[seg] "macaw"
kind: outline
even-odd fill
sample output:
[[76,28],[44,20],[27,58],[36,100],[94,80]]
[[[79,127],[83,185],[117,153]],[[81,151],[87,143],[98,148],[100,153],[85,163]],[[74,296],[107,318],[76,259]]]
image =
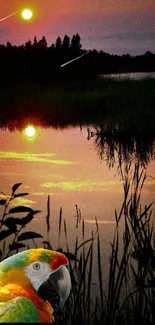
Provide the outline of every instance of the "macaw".
[[56,308],[62,308],[69,295],[71,288],[71,281],[68,269],[67,268],[68,260],[64,254],[54,251],[41,248],[33,249],[26,250],[7,258],[0,263],[0,323],[13,323],[17,322],[30,323],[53,323],[54,319],[53,313]]

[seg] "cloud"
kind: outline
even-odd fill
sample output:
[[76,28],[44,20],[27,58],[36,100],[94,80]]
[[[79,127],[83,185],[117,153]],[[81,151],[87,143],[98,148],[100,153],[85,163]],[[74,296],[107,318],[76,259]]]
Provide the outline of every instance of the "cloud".
[[[108,225],[111,224],[116,224],[116,222],[115,221],[107,220],[97,220],[97,223],[100,224]],[[96,220],[86,219],[85,218],[85,222],[91,224],[96,224]]]
[[45,196],[50,195],[52,196],[55,195],[53,196],[60,195],[59,193],[52,193],[54,192],[51,193],[47,192],[49,193],[45,192],[36,192],[32,193],[32,195],[37,196],[43,196],[47,195]]
[[84,190],[91,191],[98,191],[100,187],[103,190],[108,190],[106,189],[110,187],[108,186],[115,186],[123,183],[121,182],[123,181],[110,181],[106,182],[106,181],[101,182],[89,181],[68,181],[63,182],[55,182],[45,183],[41,185],[41,187],[54,188],[60,188],[64,190],[75,190],[86,191]]
[[[97,37],[97,41],[110,40],[125,40],[145,41],[147,38],[147,40],[151,40],[155,39],[155,33],[150,31],[146,32],[131,32],[120,33],[122,32],[116,33],[105,35],[98,35]],[[86,38],[89,40],[94,40],[94,36],[93,35]]]
[[1,173],[0,171],[0,175],[7,176],[19,176],[20,175],[21,176],[25,174],[23,173],[9,172],[3,172]]
[[17,198],[15,200],[11,201],[10,205],[14,206],[18,206],[22,205],[30,207],[31,205],[36,203],[36,201],[35,201],[21,197]]
[[[15,206],[22,205],[31,206],[31,204],[35,204],[37,202],[23,197],[19,197],[14,199],[10,202],[10,206]],[[8,199],[12,196],[8,195],[3,195],[1,192],[0,195],[0,199]]]
[[59,165],[68,165],[77,164],[77,162],[65,160],[60,160],[50,159],[48,158],[56,155],[53,153],[38,153],[40,154],[32,153],[20,153],[9,151],[0,151],[0,159],[10,159],[26,161],[31,162],[47,163]]
[[5,199],[12,197],[9,195],[7,195],[0,193],[0,198]]

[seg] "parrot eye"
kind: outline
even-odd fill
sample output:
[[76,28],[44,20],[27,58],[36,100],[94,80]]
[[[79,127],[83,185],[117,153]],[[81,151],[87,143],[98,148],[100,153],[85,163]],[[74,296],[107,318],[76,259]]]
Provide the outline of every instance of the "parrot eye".
[[38,263],[34,263],[33,266],[34,271],[35,270],[39,270],[40,268],[40,264]]

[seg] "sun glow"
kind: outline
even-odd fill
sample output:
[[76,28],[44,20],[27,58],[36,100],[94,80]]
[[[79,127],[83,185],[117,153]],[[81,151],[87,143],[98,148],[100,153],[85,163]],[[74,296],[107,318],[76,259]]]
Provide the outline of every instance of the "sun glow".
[[31,10],[29,9],[25,9],[21,12],[23,13],[21,14],[23,19],[28,20],[30,20],[32,18],[32,14],[33,15]]
[[28,126],[27,128],[26,126],[25,133],[28,137],[33,137],[34,136],[36,131],[34,127],[32,126]]

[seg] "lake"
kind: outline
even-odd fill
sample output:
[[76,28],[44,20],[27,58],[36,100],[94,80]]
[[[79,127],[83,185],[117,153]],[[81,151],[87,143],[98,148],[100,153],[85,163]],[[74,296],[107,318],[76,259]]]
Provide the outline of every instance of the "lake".
[[[33,104],[34,111],[30,119],[31,107],[24,101],[23,106],[18,103],[18,110],[11,108],[11,119],[9,112],[3,108],[1,120],[0,143],[1,184],[0,189],[0,210],[2,214],[5,195],[11,195],[11,187],[16,183],[22,183],[17,192],[28,192],[29,195],[19,197],[12,201],[12,205],[29,207],[42,211],[35,215],[33,220],[21,232],[34,231],[43,235],[44,239],[27,240],[23,239],[18,240],[31,247],[43,245],[43,240],[49,241],[53,249],[62,248],[65,253],[67,249],[65,231],[65,220],[67,227],[67,234],[69,250],[74,254],[76,245],[80,248],[77,255],[78,261],[71,260],[75,282],[72,280],[75,303],[77,299],[76,290],[80,289],[79,302],[84,309],[89,303],[89,288],[92,299],[99,298],[99,305],[97,313],[101,311],[100,302],[105,309],[107,299],[110,315],[113,308],[119,312],[118,302],[126,308],[124,301],[128,304],[127,308],[130,308],[130,299],[126,299],[133,289],[135,305],[141,292],[139,286],[150,285],[149,280],[154,281],[154,243],[150,235],[151,223],[154,217],[154,203],[151,208],[153,212],[150,216],[150,210],[142,214],[144,208],[154,201],[155,175],[155,161],[154,102],[152,82],[148,81],[142,83],[137,82],[138,90],[134,90],[134,82],[117,82],[107,81],[107,91],[101,87],[100,91],[105,95],[102,106],[95,96],[94,105],[91,100],[81,108],[81,116],[88,116],[88,119],[79,119],[79,106],[73,105],[68,109],[62,110],[60,104],[57,116],[57,109],[52,110],[53,106],[48,106],[45,122],[43,118],[46,107],[46,95],[44,109]],[[147,173],[140,201],[140,209],[136,210],[140,185],[137,190],[137,180],[142,184],[144,174],[139,174],[143,171]],[[118,233],[116,231],[116,222],[125,197],[124,189],[128,190],[128,185],[130,185],[128,198],[123,207]],[[5,240],[0,241],[0,249],[7,253],[11,240],[10,236]],[[59,242],[59,219],[61,206],[62,208],[62,218],[61,237]],[[153,306],[154,290],[151,297],[149,286],[148,293],[148,305]],[[48,235],[46,222],[47,218],[50,205],[50,229]],[[19,223],[18,229],[20,229],[22,213],[10,215],[21,218],[14,220]],[[141,276],[139,269],[145,272],[144,281],[141,285]],[[107,298],[102,300],[101,282]],[[1,227],[6,231],[10,231],[7,223]],[[28,117],[18,116],[18,112],[24,112]],[[76,113],[73,120],[76,126],[72,126],[72,114]],[[128,91],[128,84],[131,84],[132,91]],[[80,93],[76,94],[75,99],[80,99]],[[130,101],[133,92],[136,99]],[[31,125],[31,129],[26,128],[27,122]],[[132,190],[132,201],[128,202]],[[125,271],[129,271],[126,282]],[[67,310],[74,310],[71,304]],[[2,229],[1,238],[6,234]],[[92,274],[92,278],[88,285],[90,274]],[[86,94],[89,99],[91,90]],[[116,283],[116,292],[112,285]],[[99,272],[100,259],[101,257],[101,268]],[[93,104],[91,111],[89,102]],[[96,217],[98,221],[98,229],[96,223]],[[142,309],[138,307],[141,315]],[[15,233],[15,228],[10,225]],[[95,241],[90,241],[93,237]],[[113,246],[113,255],[111,252]]]
[[[37,127],[35,138],[28,138],[23,130],[22,132],[16,131],[12,133],[7,130],[1,132],[0,156],[1,162],[1,190],[8,194],[12,185],[17,182],[22,182],[21,192],[29,192],[29,196],[17,200],[18,205],[25,204],[34,208],[42,210],[42,213],[36,217],[35,224],[41,232],[46,214],[46,205],[48,193],[51,198],[51,217],[53,223],[56,223],[61,205],[69,227],[75,225],[75,217],[76,213],[75,206],[76,204],[80,209],[83,217],[88,225],[91,225],[95,217],[110,230],[111,225],[114,221],[113,213],[115,208],[119,209],[122,198],[122,186],[120,178],[117,174],[116,167],[109,169],[106,161],[102,161],[98,155],[93,141],[87,141],[88,132],[86,128],[80,129],[79,127],[62,130],[48,129]],[[55,231],[54,227],[52,230],[52,236]]]
[[[74,244],[75,238],[77,231],[75,228],[76,220],[76,204],[81,211],[82,217],[85,221],[87,237],[91,236],[92,229],[95,229],[95,217],[97,218],[104,241],[104,245],[109,245],[110,240],[112,240],[115,223],[115,217],[114,210],[119,210],[123,201],[123,187],[122,180],[118,172],[118,152],[114,149],[116,162],[113,165],[113,167],[109,167],[110,160],[108,150],[111,150],[110,144],[106,144],[105,151],[105,155],[101,158],[94,131],[91,133],[90,129],[77,127],[71,127],[64,129],[60,129],[35,127],[36,131],[35,136],[29,137],[25,134],[25,130],[11,132],[7,129],[1,130],[0,135],[1,140],[0,145],[1,183],[0,190],[9,195],[13,184],[20,182],[22,183],[20,191],[29,193],[30,195],[16,199],[16,204],[30,206],[34,209],[38,209],[43,212],[37,214],[31,224],[30,228],[46,236],[45,218],[47,214],[47,196],[50,195],[51,219],[51,227],[50,234],[55,248],[57,248],[58,222],[60,207],[62,207],[63,215],[67,223],[69,238],[71,245]],[[147,178],[146,183],[143,189],[143,195],[142,204],[148,204],[154,200],[154,195],[155,181],[151,178]],[[148,174],[155,178],[155,163],[153,159],[148,165],[147,170]]]
[[150,78],[155,79],[155,72],[133,72],[129,73],[125,73],[109,74],[101,75],[101,77],[107,79],[107,78],[119,80],[140,80]]
[[[42,211],[35,215],[33,221],[29,223],[23,231],[31,231],[38,232],[44,236],[44,239],[36,239],[35,242],[38,246],[43,246],[43,240],[50,240],[53,249],[62,248],[65,253],[66,249],[66,242],[63,229],[61,232],[61,238],[59,243],[58,235],[59,227],[58,228],[60,208],[62,206],[62,211],[63,221],[66,220],[69,250],[74,253],[75,249],[75,243],[78,235],[78,245],[84,241],[94,237],[94,247],[92,275],[92,282],[98,285],[92,285],[91,292],[92,297],[100,296],[100,290],[98,284],[98,245],[96,233],[96,224],[95,217],[97,218],[99,227],[102,280],[104,293],[108,295],[109,258],[111,254],[111,242],[113,241],[116,224],[115,213],[115,208],[119,214],[124,198],[122,176],[118,172],[119,160],[122,152],[122,166],[129,165],[131,161],[131,174],[133,174],[135,160],[140,160],[140,153],[138,147],[143,151],[144,146],[138,143],[136,151],[132,143],[127,147],[128,158],[125,163],[125,147],[119,146],[116,139],[117,145],[113,143],[111,136],[109,142],[107,137],[105,144],[100,132],[101,128],[89,127],[69,127],[65,129],[45,128],[35,126],[35,135],[31,137],[25,134],[25,130],[11,132],[7,129],[0,130],[0,164],[1,168],[0,177],[1,181],[0,192],[1,190],[0,199],[5,199],[3,193],[11,195],[11,187],[16,183],[22,183],[17,192],[28,192],[30,195],[14,199],[15,205],[25,206]],[[155,161],[151,158],[147,168],[147,173],[152,177],[147,177],[143,188],[141,201],[142,207],[149,204],[154,201],[155,177]],[[49,238],[46,229],[47,199],[50,194],[50,225]],[[124,233],[124,217],[120,222],[119,235],[121,240]],[[81,212],[81,221],[76,229],[77,216],[76,205]],[[149,144],[149,149],[144,160],[148,160],[148,156],[153,150],[153,145]],[[32,240],[22,241],[30,247],[34,247]],[[126,296],[122,289],[120,296],[120,302],[124,300]],[[132,278],[128,278],[128,285],[131,290],[133,286]],[[82,235],[82,219],[85,223],[85,236]],[[120,239],[119,244],[119,256],[121,255],[123,247]],[[87,252],[90,242],[84,245]],[[3,240],[0,243],[0,250],[3,246]],[[0,207],[2,212],[4,207]],[[154,203],[152,208],[154,212]]]

